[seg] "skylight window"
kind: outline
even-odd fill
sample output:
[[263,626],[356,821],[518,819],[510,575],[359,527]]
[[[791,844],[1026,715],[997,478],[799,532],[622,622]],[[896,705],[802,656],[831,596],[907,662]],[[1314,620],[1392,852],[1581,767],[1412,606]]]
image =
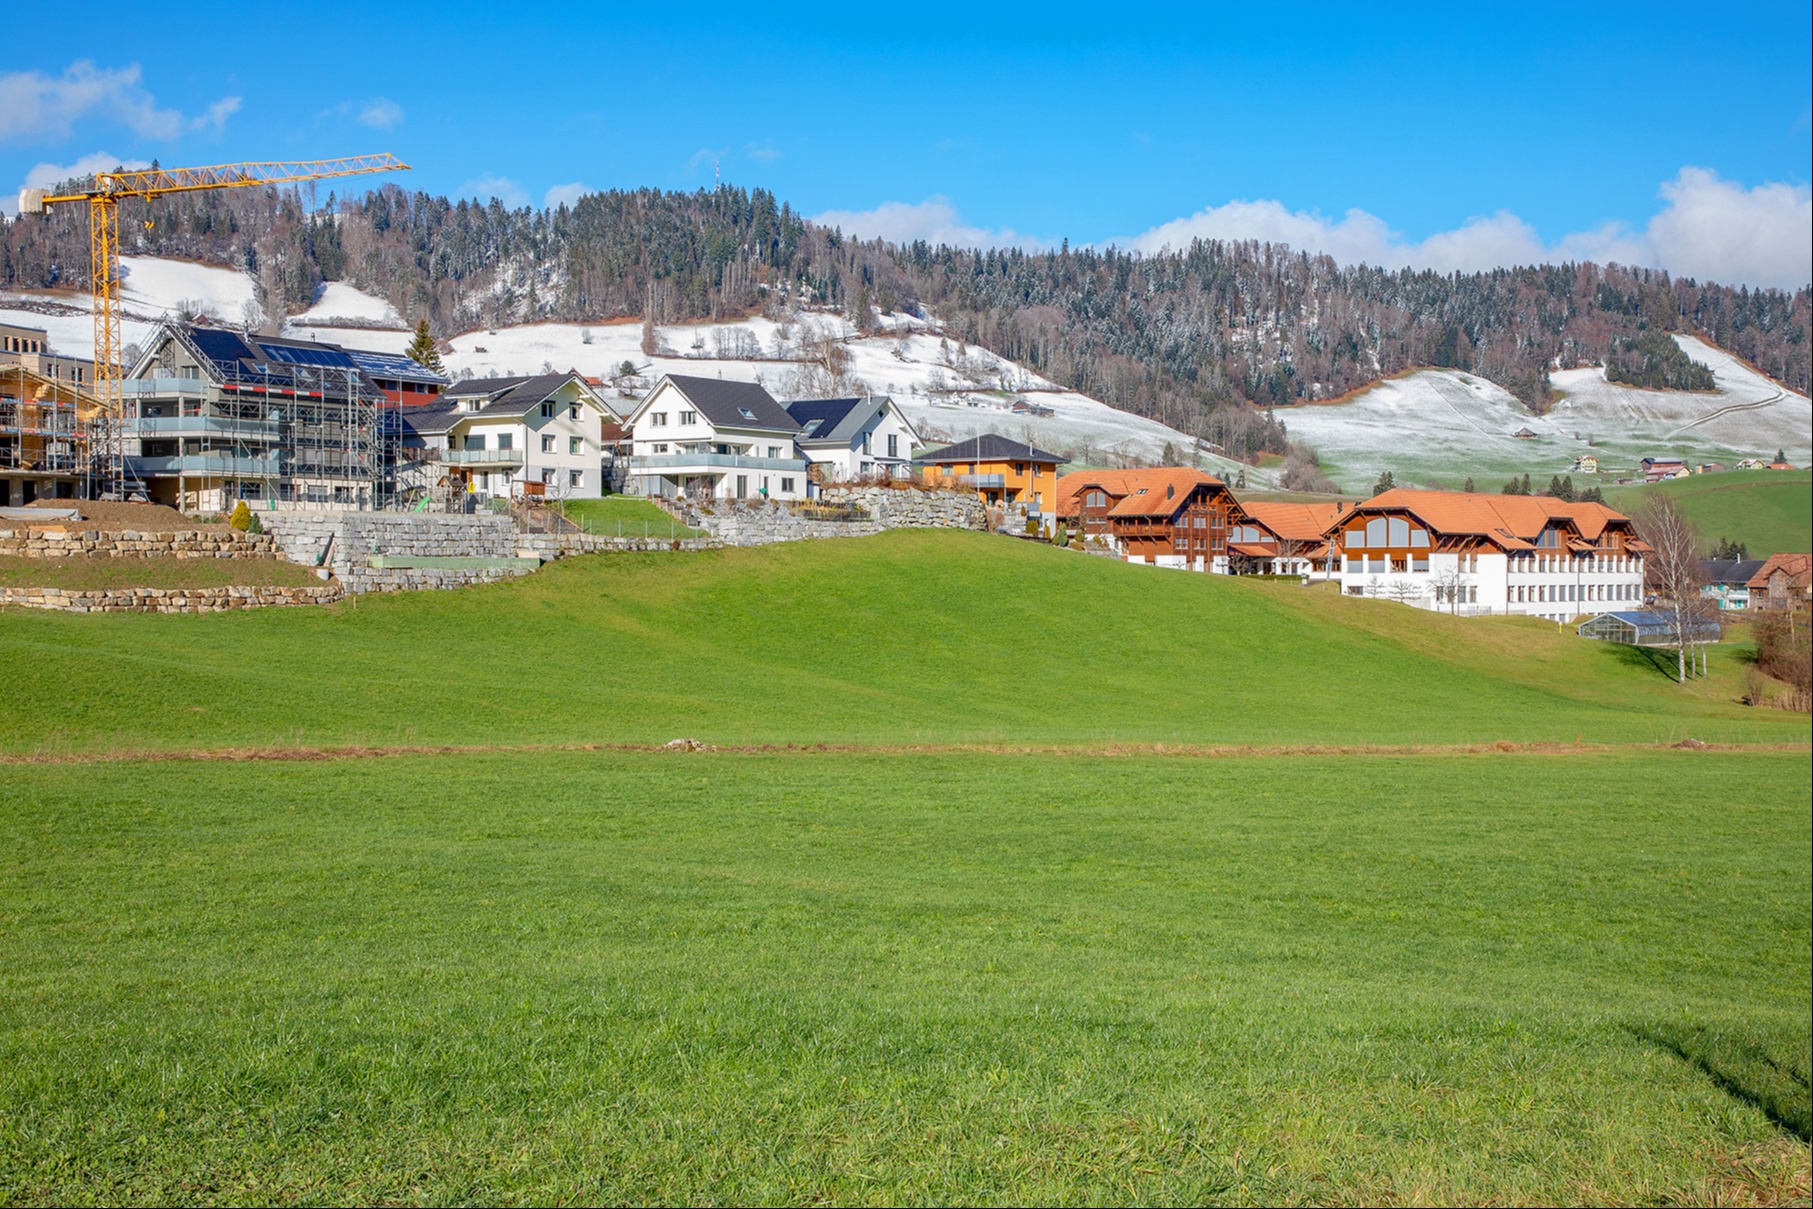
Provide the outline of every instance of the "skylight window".
[[807,422],[801,433],[803,437],[811,437],[822,423],[822,419],[813,419]]
[[747,408],[739,408],[739,412],[742,417],[753,420],[755,417],[753,411]]

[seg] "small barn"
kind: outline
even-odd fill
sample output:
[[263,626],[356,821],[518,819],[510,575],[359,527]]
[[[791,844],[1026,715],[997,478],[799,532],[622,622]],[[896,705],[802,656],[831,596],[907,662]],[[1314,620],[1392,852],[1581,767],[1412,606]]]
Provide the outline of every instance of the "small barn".
[[[1676,620],[1673,614],[1660,611],[1616,611],[1596,615],[1578,627],[1577,632],[1583,638],[1640,646],[1671,646],[1677,641]],[[1685,636],[1690,642],[1717,642],[1721,637],[1721,627],[1715,619],[1689,616],[1684,622],[1687,632]]]

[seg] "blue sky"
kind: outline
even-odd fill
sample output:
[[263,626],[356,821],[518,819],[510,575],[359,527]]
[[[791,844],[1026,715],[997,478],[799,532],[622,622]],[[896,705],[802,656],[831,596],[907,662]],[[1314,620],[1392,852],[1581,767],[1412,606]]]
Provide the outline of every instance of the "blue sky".
[[1760,284],[1799,285],[1813,275],[1808,187],[1813,168],[1808,4],[1340,6],[872,5],[496,5],[244,7],[227,20],[158,22],[142,5],[72,11],[24,4],[8,15],[10,58],[0,73],[0,176],[8,194],[34,174],[106,158],[188,163],[394,151],[416,167],[399,182],[434,192],[492,193],[535,205],[587,188],[710,184],[715,162],[730,182],[766,186],[799,209],[864,233],[980,242],[1174,244],[1197,234],[1283,239],[1350,259],[1467,267],[1553,255],[1592,255]]

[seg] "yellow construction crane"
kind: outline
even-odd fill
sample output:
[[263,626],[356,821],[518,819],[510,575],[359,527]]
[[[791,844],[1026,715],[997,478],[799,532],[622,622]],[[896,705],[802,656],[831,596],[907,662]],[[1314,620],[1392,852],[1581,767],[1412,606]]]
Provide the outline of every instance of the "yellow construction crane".
[[149,199],[173,193],[270,185],[406,169],[410,168],[389,153],[329,160],[247,162],[192,168],[134,170],[97,174],[93,188],[66,194],[50,194],[44,189],[24,189],[20,195],[20,214],[42,213],[48,206],[85,202],[89,208],[91,235],[91,271],[95,344],[93,389],[104,424],[107,489],[117,493],[124,487],[122,381],[119,290],[118,202],[124,199]]

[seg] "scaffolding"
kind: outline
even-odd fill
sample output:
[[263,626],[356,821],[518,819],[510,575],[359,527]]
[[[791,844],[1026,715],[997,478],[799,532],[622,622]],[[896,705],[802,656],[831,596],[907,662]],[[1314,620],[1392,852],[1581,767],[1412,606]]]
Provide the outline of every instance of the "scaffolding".
[[93,464],[93,430],[98,412],[92,396],[19,365],[0,365],[0,506],[28,502],[33,498],[74,495]]
[[[387,401],[359,368],[342,365],[228,361],[207,354],[183,325],[167,325],[168,337],[123,385],[127,428],[140,450],[124,458],[128,486],[152,494],[149,479],[175,480],[176,506],[200,511],[212,506],[225,510],[241,499],[270,506],[380,509],[392,506],[395,493],[394,435],[381,420]],[[193,374],[178,371],[175,344],[200,368]]]

